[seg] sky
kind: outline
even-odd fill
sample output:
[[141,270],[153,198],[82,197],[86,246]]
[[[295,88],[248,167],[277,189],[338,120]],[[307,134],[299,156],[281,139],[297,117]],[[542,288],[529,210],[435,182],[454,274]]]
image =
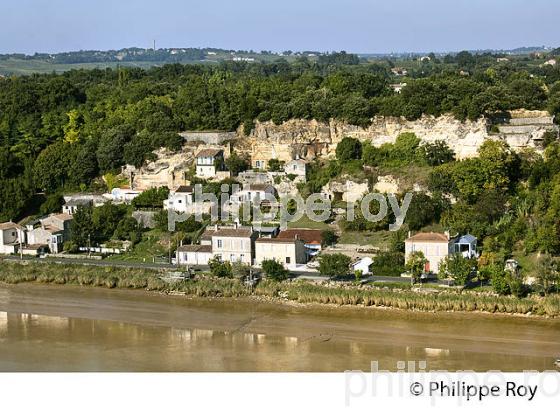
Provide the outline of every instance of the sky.
[[23,53],[118,49],[128,47],[152,47],[154,39],[158,48],[185,47],[211,47],[243,50],[302,51],[306,50],[327,51],[343,50],[358,53],[419,52],[437,52],[482,49],[508,49],[524,46],[560,46],[560,31],[559,26],[560,0],[273,0],[0,0],[0,53]]

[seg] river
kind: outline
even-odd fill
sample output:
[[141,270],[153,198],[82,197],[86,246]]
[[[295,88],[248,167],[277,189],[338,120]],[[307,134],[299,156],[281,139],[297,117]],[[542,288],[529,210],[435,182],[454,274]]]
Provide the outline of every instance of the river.
[[372,361],[377,361],[381,370],[397,371],[398,361],[425,361],[427,370],[494,370],[513,371],[554,369],[554,359],[560,356],[560,320],[470,313],[424,313],[352,307],[304,306],[229,299],[192,299],[141,291],[22,284],[0,286],[0,371],[324,371],[369,370]]

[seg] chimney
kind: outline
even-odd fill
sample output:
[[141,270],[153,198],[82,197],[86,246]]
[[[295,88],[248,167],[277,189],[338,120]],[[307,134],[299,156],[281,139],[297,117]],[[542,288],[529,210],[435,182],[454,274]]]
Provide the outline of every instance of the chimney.
[[450,239],[450,231],[446,230],[444,233],[448,240]]
[[295,234],[295,240],[298,241],[299,239],[299,235],[297,234]]
[[411,238],[412,234],[412,233],[409,229],[408,234],[408,238]]
[[218,230],[218,224],[215,224],[214,227],[215,232],[219,231]]

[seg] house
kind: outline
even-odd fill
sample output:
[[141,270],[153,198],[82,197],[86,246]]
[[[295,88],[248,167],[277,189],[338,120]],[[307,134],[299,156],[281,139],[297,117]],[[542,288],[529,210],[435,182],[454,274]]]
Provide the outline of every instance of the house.
[[406,83],[397,83],[393,84],[390,84],[390,88],[396,93],[401,93],[402,89],[408,84]]
[[79,206],[80,207],[89,207],[93,206],[93,200],[89,199],[71,199],[66,201],[62,208],[62,211],[64,214],[71,215],[75,214]]
[[321,193],[325,199],[333,201],[343,201],[349,203],[357,202],[362,199],[364,195],[370,192],[369,186],[367,180],[361,181],[352,181],[347,175],[343,175],[340,180],[328,182],[321,190]]
[[290,267],[294,267],[299,264],[305,264],[307,261],[305,246],[303,241],[297,237],[293,239],[275,237],[277,238],[260,238],[255,241],[255,265],[261,265],[264,260],[275,260],[288,268]]
[[317,229],[289,229],[282,231],[278,234],[278,238],[283,239],[300,239],[304,242],[304,246],[308,260],[317,255],[322,249],[322,231]]
[[167,200],[164,200],[164,209],[168,210],[169,209],[173,210],[177,212],[185,213],[193,203],[193,198],[194,190],[192,186],[180,186],[174,191],[170,191],[169,195]]
[[444,233],[425,232],[421,232],[414,235],[410,235],[405,241],[405,263],[407,263],[412,253],[420,251],[428,261],[425,267],[425,272],[429,272],[438,273],[441,261],[454,252],[454,240],[451,239],[448,232]]
[[24,228],[18,224],[11,222],[0,223],[0,254],[10,254],[17,253],[22,245],[25,243],[25,235]]
[[50,252],[55,254],[63,251],[64,242],[71,240],[71,225],[73,220],[73,216],[65,213],[54,214],[39,221],[39,227],[34,223],[29,223],[27,226],[27,242],[31,249],[40,248],[41,246],[48,247]]
[[454,248],[453,253],[460,253],[463,257],[468,258],[478,258],[477,243],[477,238],[472,235],[468,234],[460,237],[454,241]]
[[261,223],[254,223],[253,225],[253,229],[258,235],[258,237],[263,238],[273,238],[277,236],[280,231],[280,229],[278,225],[274,225],[270,226],[268,225],[264,225]]
[[408,72],[405,68],[399,67],[395,67],[391,69],[391,71],[394,75],[399,76],[405,76],[409,73]]
[[288,162],[284,165],[284,172],[288,175],[295,175],[300,182],[306,182],[307,168],[307,163],[305,160],[297,158]]
[[551,59],[547,61],[542,65],[545,66],[551,66],[553,67],[557,65],[557,61],[555,59]]
[[361,271],[362,275],[370,272],[370,267],[373,263],[373,259],[370,257],[364,257],[353,263],[352,262],[351,268],[354,273]]
[[131,203],[134,198],[138,196],[142,192],[134,190],[125,188],[114,188],[110,194],[104,194],[104,197],[113,201],[117,203]]
[[231,203],[237,204],[241,204],[245,202],[260,203],[265,200],[270,198],[271,196],[275,198],[276,194],[276,190],[273,185],[263,184],[248,184],[243,187],[243,189],[233,193],[230,198]]
[[202,149],[196,156],[196,176],[200,178],[213,178],[217,176],[218,171],[225,171],[224,154],[223,150],[219,149]]
[[187,245],[185,246],[181,246],[177,248],[177,264],[182,265],[208,265],[209,260],[212,259],[212,245]]
[[[241,262],[250,265],[252,265],[255,254],[254,249],[254,244],[258,234],[250,227],[237,227],[221,229],[217,226],[206,230],[206,238],[210,237],[212,252],[213,256],[223,261],[236,262]],[[201,244],[203,243],[201,239]]]

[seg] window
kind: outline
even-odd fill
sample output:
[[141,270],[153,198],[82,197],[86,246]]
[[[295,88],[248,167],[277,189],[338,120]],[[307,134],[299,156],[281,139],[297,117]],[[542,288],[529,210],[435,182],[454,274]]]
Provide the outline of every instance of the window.
[[223,243],[221,239],[218,239],[217,242],[217,246],[218,248],[222,248],[223,247]]
[[291,262],[291,258],[290,257],[286,257],[286,264],[290,264]]
[[176,201],[180,204],[182,203],[182,200],[180,200]]
[[240,254],[240,259],[239,257],[240,262],[243,262],[244,260],[244,254]]
[[230,255],[230,260],[231,262],[235,262],[235,255],[233,254]]

